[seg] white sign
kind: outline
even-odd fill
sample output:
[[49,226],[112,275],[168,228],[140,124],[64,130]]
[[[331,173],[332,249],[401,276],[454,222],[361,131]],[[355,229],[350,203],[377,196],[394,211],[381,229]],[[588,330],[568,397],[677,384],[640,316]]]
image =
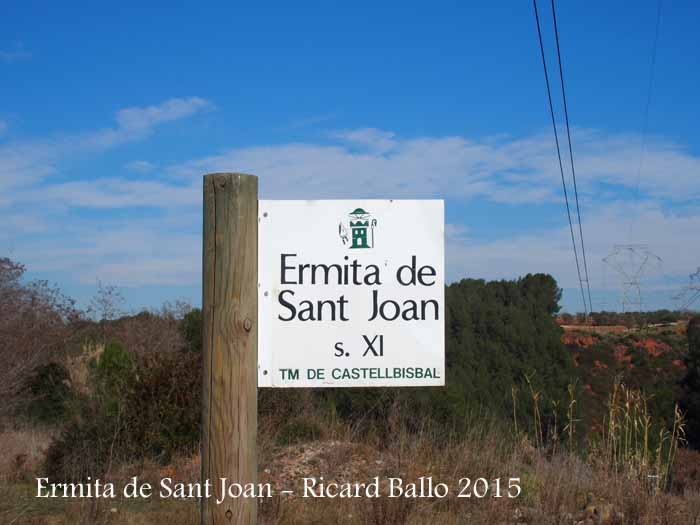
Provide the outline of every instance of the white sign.
[[258,385],[262,387],[335,387],[444,385],[444,208],[442,200],[336,200],[304,201],[260,200],[259,205],[259,321],[258,325],[259,355]]

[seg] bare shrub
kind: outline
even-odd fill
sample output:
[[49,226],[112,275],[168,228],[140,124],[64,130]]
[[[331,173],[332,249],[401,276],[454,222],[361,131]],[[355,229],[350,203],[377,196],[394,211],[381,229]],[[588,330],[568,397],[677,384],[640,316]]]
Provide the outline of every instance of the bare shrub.
[[112,285],[105,285],[98,279],[98,288],[96,294],[90,301],[87,311],[88,315],[100,321],[108,321],[117,319],[123,315],[122,306],[124,302],[124,297],[116,286]]
[[101,326],[103,333],[103,341],[118,340],[131,352],[138,355],[159,354],[182,350],[185,346],[185,340],[180,329],[180,312],[167,306],[156,312],[144,311],[136,315],[123,317],[115,321],[107,323],[103,322]]
[[28,427],[17,428],[0,432],[0,466],[0,484],[13,481],[21,481],[31,478],[38,470],[54,433],[53,431]]
[[73,302],[45,281],[21,282],[26,267],[7,258],[0,258],[0,361],[3,365],[0,369],[0,416],[5,416],[15,411],[20,404],[27,401],[26,382],[28,377],[38,365],[45,364],[52,358],[58,358],[66,340],[73,330],[72,324],[79,316]]

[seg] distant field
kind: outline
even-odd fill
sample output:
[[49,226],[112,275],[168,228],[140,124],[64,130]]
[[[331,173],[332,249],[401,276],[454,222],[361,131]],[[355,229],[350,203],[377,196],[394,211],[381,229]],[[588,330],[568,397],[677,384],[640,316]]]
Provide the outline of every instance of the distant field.
[[[562,324],[561,327],[566,332],[574,331],[594,333],[599,334],[622,333],[636,331],[640,330],[637,328],[632,328],[622,325],[594,325],[572,324]],[[687,321],[678,321],[671,323],[667,323],[651,324],[644,327],[647,330],[651,329],[664,330],[662,329],[672,330],[681,333],[685,332]]]
[[620,325],[599,326],[577,325],[559,325],[566,331],[574,331],[589,332],[601,334],[614,333],[621,333],[632,330],[630,328]]

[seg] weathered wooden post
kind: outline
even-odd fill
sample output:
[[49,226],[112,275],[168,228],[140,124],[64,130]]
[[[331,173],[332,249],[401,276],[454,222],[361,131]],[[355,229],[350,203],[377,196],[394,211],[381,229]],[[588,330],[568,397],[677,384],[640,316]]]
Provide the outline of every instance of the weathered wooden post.
[[256,520],[257,498],[226,499],[220,506],[215,503],[220,499],[220,478],[243,484],[257,482],[256,436],[257,430],[257,322],[258,251],[257,244],[258,220],[258,180],[256,176],[234,173],[216,173],[204,175],[203,276],[203,349],[202,446],[201,450],[202,480],[212,480],[212,497],[201,500],[201,521],[202,525],[221,524],[253,524]]

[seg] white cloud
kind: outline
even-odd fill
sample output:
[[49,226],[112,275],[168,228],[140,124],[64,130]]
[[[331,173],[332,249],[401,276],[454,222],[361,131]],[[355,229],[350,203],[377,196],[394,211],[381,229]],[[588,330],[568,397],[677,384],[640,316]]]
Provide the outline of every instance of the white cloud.
[[15,251],[16,257],[34,271],[51,271],[66,274],[72,281],[84,284],[93,284],[98,280],[124,286],[163,285],[186,285],[197,283],[201,275],[201,237],[199,233],[187,233],[194,224],[201,224],[201,215],[184,213],[178,216],[141,219],[120,216],[98,221],[75,217],[63,222],[60,228],[55,228],[42,238],[41,247],[37,249],[36,241],[18,237]]
[[[550,134],[539,134],[517,139],[502,137],[481,142],[459,137],[403,139],[371,128],[334,134],[340,144],[291,144],[233,149],[174,168],[176,175],[197,177],[208,171],[243,171],[259,175],[262,198],[287,198],[444,197],[459,207],[477,199],[522,206],[518,209],[526,213],[525,205],[554,203],[562,220],[559,228],[544,228],[524,236],[502,231],[497,239],[472,238],[470,224],[446,226],[449,277],[511,278],[530,272],[549,272],[565,287],[576,288],[578,284],[569,230],[563,215],[560,175]],[[641,170],[639,135],[612,135],[589,130],[575,130],[575,151],[591,285],[595,289],[615,289],[619,283],[612,269],[604,267],[602,260],[617,242],[645,242],[666,261],[657,274],[649,276],[649,287],[663,275],[683,275],[700,261],[700,246],[691,242],[700,230],[700,209],[691,204],[700,196],[700,158],[678,145],[665,140],[650,137]],[[570,196],[574,195],[567,172]],[[691,206],[678,206],[679,201]]]
[[116,117],[118,128],[125,131],[136,132],[150,129],[159,124],[181,119],[195,114],[212,105],[206,100],[199,97],[191,97],[186,99],[178,98],[172,98],[158,105],[154,105],[146,107],[133,107],[122,109],[118,111]]
[[[70,192],[75,192],[75,205],[101,207],[143,206],[145,201],[144,191],[158,191],[151,204],[158,208],[171,196],[175,204],[190,204],[200,199],[200,175],[212,171],[242,171],[258,174],[263,198],[396,197],[445,197],[465,201],[476,198],[498,203],[525,204],[561,201],[561,182],[550,139],[539,134],[524,138],[476,141],[461,137],[400,139],[392,133],[369,128],[333,134],[341,142],[334,144],[293,143],[270,146],[257,146],[233,149],[162,170],[174,179],[149,186],[140,181],[109,176],[102,187],[86,187],[85,183],[71,182],[47,187],[48,193],[64,205],[71,205]],[[577,133],[581,146],[577,154],[579,192],[587,201],[635,196],[638,185],[642,197],[666,199],[670,201],[700,198],[700,160],[677,145],[661,141],[650,141],[641,176],[633,165],[637,137],[623,135],[613,136],[588,131]],[[0,186],[8,200],[8,186],[26,186],[53,173],[56,158],[69,151],[112,147],[121,142],[141,137],[159,123],[193,114],[210,105],[202,99],[194,97],[190,99],[172,99],[160,105],[143,108],[129,108],[119,112],[118,127],[64,140],[0,145]],[[134,161],[125,166],[131,171],[144,174],[154,171],[155,165],[146,161]],[[615,191],[614,184],[626,188],[626,192]],[[26,193],[18,193],[14,198],[26,198]],[[183,184],[181,177],[194,179]],[[663,164],[664,170],[650,169]]]
[[57,164],[61,161],[82,153],[107,150],[125,143],[146,137],[159,125],[191,116],[211,106],[210,102],[198,97],[168,99],[161,104],[142,108],[136,107],[126,108],[118,111],[116,116],[117,126],[110,128],[106,128],[75,135],[61,136],[55,138],[31,141],[11,142],[0,145],[0,194],[5,198],[0,197],[0,206],[5,205],[13,199],[12,191],[18,188],[28,188],[57,171]]
[[0,241],[9,241],[15,238],[17,232],[34,234],[48,232],[50,227],[46,220],[42,217],[34,210],[25,210],[27,211],[14,213],[2,216],[3,228],[0,229]]
[[[216,155],[199,159],[170,169],[181,176],[197,176],[209,171],[243,171],[260,175],[261,195],[267,198],[298,198],[396,196],[449,196],[456,199],[485,198],[493,202],[514,203],[551,202],[561,200],[561,181],[551,136],[538,134],[525,138],[476,141],[461,137],[399,139],[392,133],[369,128],[358,130],[333,134],[341,143],[332,145],[299,143],[231,149]],[[676,144],[650,139],[639,178],[640,139],[632,135],[607,135],[593,131],[575,130],[577,176],[580,193],[598,200],[601,195],[618,196],[611,185],[626,187],[628,197],[635,197],[638,186],[641,196],[683,201],[700,198],[700,159]]]
[[[559,218],[563,216],[560,176],[550,134],[534,134],[528,137],[475,140],[463,137],[400,138],[393,133],[370,128],[334,133],[332,143],[300,143],[234,148],[176,166],[158,166],[158,179],[150,175],[157,165],[148,161],[133,161],[124,167],[142,177],[120,177],[110,174],[93,181],[75,180],[50,184],[44,179],[54,172],[56,158],[87,149],[105,148],[146,135],[159,124],[197,113],[210,105],[197,97],[145,108],[129,108],[118,113],[116,127],[62,140],[0,147],[0,187],[4,173],[20,173],[25,177],[22,191],[15,189],[9,198],[14,204],[38,204],[36,194],[40,195],[44,215],[24,219],[15,206],[13,223],[48,228],[39,251],[29,244],[19,246],[20,259],[34,267],[59,269],[93,283],[97,278],[124,286],[196,284],[200,278],[201,175],[214,171],[243,171],[260,176],[261,198],[447,198],[449,206],[466,206],[477,200],[507,204],[526,214],[530,205],[555,204]],[[639,178],[639,136],[609,134],[577,129],[574,139],[589,266],[592,288],[612,288],[617,284],[609,269],[607,282],[601,260],[617,242],[647,242],[665,261],[663,272],[684,275],[700,261],[700,246],[692,241],[700,230],[700,209],[692,202],[700,196],[700,159],[677,144],[651,137]],[[564,218],[560,226],[518,235],[506,230],[486,240],[468,223],[446,225],[448,277],[510,278],[530,272],[551,272],[565,288],[578,286],[569,231]],[[75,207],[111,210],[97,225],[80,216]],[[157,219],[141,221],[131,217],[134,207],[151,208]],[[641,197],[632,200],[639,180]],[[52,219],[51,213],[61,214],[60,222]],[[0,190],[0,207],[6,194]]]
[[29,51],[25,49],[23,42],[16,42],[12,47],[8,49],[0,50],[0,61],[10,63],[31,59],[32,55]]
[[125,166],[126,169],[133,172],[145,174],[153,172],[157,168],[154,164],[148,161],[140,160],[136,160],[134,161],[128,162]]
[[204,110],[212,107],[211,103],[199,97],[190,97],[188,98],[173,98],[165,101],[160,104],[144,107],[131,107],[118,110],[116,116],[117,126],[92,132],[72,138],[76,148],[86,149],[104,149],[147,136],[159,125],[189,117]]
[[390,151],[396,147],[398,143],[395,139],[395,133],[373,128],[361,128],[361,129],[341,131],[331,135],[349,143],[353,143],[375,153],[385,153]]
[[176,208],[181,206],[198,205],[201,200],[201,191],[197,193],[192,184],[184,185],[175,185],[154,181],[132,180],[117,178],[101,178],[98,185],[93,181],[83,181],[69,182],[47,186],[41,194],[27,193],[21,197],[24,202],[46,202],[56,205],[72,207],[99,208],[125,208],[140,207],[163,208]]
[[[602,259],[608,255],[615,244],[643,243],[648,245],[652,252],[662,258],[663,262],[643,280],[657,282],[670,275],[683,275],[700,261],[700,245],[693,241],[700,229],[700,208],[694,208],[682,213],[666,212],[659,204],[651,202],[633,203],[615,202],[590,208],[584,219],[583,226],[591,288],[600,289],[617,288],[619,280],[613,269],[603,264]],[[554,275],[563,287],[578,288],[578,280],[568,224],[557,228],[542,230],[520,235],[511,235],[488,241],[459,240],[448,244],[446,259],[451,279],[456,279],[464,276],[493,279],[512,278],[526,273],[545,272]]]
[[470,229],[466,225],[460,224],[456,224],[447,223],[445,226],[445,237],[447,242],[465,242],[468,238],[468,233]]
[[473,142],[459,137],[427,138],[399,141],[390,152],[377,148],[354,150],[356,140],[350,145],[289,144],[232,149],[217,155],[200,159],[172,168],[173,173],[183,176],[197,176],[210,171],[242,171],[260,175],[261,195],[266,198],[393,197],[420,197],[448,195],[459,200],[482,196],[496,202],[528,202],[555,199],[556,189],[542,184],[534,186],[528,181],[509,181],[505,176],[513,161],[507,158],[498,148]]
[[46,142],[36,142],[30,143],[6,143],[0,145],[0,205],[7,204],[12,198],[12,189],[22,186],[27,187],[48,176],[55,172],[55,167],[53,162],[57,156],[54,146]]

